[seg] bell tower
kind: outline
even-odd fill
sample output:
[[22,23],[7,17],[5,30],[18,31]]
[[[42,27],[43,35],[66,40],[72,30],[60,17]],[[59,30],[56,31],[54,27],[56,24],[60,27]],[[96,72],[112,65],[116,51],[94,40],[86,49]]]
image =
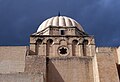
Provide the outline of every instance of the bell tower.
[[43,60],[41,57],[44,58],[44,62],[39,66],[38,67],[44,68],[41,70],[38,69],[40,68],[35,69],[36,73],[39,72],[44,74],[45,81],[48,82],[98,82],[96,81],[95,80],[95,75],[94,69],[96,68],[94,64],[95,64],[94,57],[95,59],[95,46],[94,37],[89,35],[86,33],[84,31],[81,25],[73,19],[65,16],[54,16],[56,17],[52,17],[44,21],[39,27],[36,33],[32,34],[30,37],[30,43],[29,56],[33,57],[34,55],[36,58],[40,57],[40,61]]

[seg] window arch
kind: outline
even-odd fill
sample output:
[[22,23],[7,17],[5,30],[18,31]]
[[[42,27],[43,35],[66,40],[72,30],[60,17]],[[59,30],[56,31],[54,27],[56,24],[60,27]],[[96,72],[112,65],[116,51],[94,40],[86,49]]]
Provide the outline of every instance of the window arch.
[[88,40],[83,40],[82,46],[83,48],[83,56],[86,56],[87,54],[87,50]]
[[60,45],[67,45],[67,41],[65,39],[61,39],[59,42]]
[[42,40],[41,39],[37,39],[36,41],[35,48],[35,52],[37,56],[38,54],[39,48],[40,47],[38,46],[42,44]]
[[79,44],[78,43],[78,40],[74,40],[71,42],[75,45]]
[[52,39],[48,39],[47,42],[47,44],[52,45],[53,44],[53,40]]
[[49,56],[50,50],[52,48],[50,48],[53,43],[53,40],[52,39],[48,39],[46,45],[46,56]]
[[73,40],[72,43],[72,55],[75,56],[76,56],[77,52],[77,48],[78,40]]
[[41,39],[37,39],[36,42],[37,44],[41,44],[42,42],[42,40]]

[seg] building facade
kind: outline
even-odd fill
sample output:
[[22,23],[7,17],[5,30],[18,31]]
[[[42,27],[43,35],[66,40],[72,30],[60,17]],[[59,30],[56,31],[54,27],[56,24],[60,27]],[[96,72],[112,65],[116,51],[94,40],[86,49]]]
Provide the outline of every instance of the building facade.
[[31,35],[30,36],[30,45],[28,46],[1,46],[0,49],[0,82],[119,82],[119,75],[120,69],[119,65],[120,61],[120,48],[118,47],[96,47],[95,43],[94,38],[93,36],[89,35],[85,32],[80,24],[73,19],[65,16],[56,16],[48,19],[43,22],[39,27],[37,31]]

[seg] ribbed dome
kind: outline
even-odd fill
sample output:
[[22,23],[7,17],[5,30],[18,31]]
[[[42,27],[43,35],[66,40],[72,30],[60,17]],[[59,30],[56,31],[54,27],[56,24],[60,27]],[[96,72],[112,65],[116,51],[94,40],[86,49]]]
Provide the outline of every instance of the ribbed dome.
[[60,27],[58,26],[63,27],[73,27],[73,26],[78,28],[80,30],[84,32],[84,31],[80,24],[75,21],[74,19],[64,16],[54,16],[56,17],[52,17],[44,21],[39,27],[37,31],[37,32],[41,31],[49,26],[53,26]]

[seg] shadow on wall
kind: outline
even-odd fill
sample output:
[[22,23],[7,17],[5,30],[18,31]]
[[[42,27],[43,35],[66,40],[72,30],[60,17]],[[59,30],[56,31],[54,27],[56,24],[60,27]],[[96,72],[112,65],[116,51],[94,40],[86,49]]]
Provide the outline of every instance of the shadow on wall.
[[117,69],[119,77],[119,81],[120,79],[120,65],[119,64],[115,64],[117,65]]
[[47,66],[48,66],[47,69],[47,82],[64,82],[64,81],[60,74],[52,62],[49,60]]

